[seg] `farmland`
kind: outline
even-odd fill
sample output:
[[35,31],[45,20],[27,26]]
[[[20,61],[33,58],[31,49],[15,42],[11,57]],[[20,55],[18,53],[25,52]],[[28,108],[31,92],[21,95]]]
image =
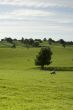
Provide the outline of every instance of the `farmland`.
[[[40,49],[41,48],[27,48],[23,47],[11,48],[2,48],[1,46],[0,51],[0,110],[73,110],[73,71],[58,71],[57,70],[56,75],[51,75],[49,70],[45,71],[46,70],[41,70],[35,66],[34,61],[35,57],[38,53]],[[51,46],[51,49],[53,53],[52,60],[52,64],[49,66],[66,67],[73,67],[73,47],[68,47],[64,48],[61,46]]]

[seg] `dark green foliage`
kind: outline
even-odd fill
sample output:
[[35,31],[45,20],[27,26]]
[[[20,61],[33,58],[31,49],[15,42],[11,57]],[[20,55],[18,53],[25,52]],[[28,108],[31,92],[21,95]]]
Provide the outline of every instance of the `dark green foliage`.
[[49,45],[53,45],[51,44],[56,42],[51,38],[49,38],[48,41]]
[[34,46],[35,47],[39,47],[39,41],[34,41],[33,47]]
[[42,40],[40,39],[36,39],[33,41],[39,41],[37,42],[42,43]]
[[65,48],[66,44],[64,40],[62,39],[60,39],[60,45],[61,43],[64,48]]
[[5,42],[6,41],[10,43],[14,43],[13,42],[12,38],[5,38]]
[[34,41],[31,37],[29,40],[29,45],[31,45],[31,47],[34,43]]
[[21,42],[24,43],[24,38],[22,36]]
[[45,39],[44,37],[43,41],[47,41],[46,37]]
[[50,48],[48,47],[43,47],[45,48],[41,48],[41,49],[37,56],[36,57],[35,63],[37,66],[41,66],[42,69],[44,69],[44,65],[49,65],[51,62],[51,57],[52,53]]
[[34,42],[35,41],[31,38],[29,39],[22,39],[23,42],[26,46],[27,47],[33,46]]
[[12,48],[16,48],[16,45],[17,44],[13,43]]
[[28,39],[24,39],[24,43],[28,49],[29,46],[29,40]]

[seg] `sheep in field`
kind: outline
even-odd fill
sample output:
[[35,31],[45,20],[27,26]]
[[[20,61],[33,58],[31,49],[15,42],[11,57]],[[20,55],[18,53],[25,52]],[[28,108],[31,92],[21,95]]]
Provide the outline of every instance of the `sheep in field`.
[[56,71],[54,70],[49,74],[56,74]]

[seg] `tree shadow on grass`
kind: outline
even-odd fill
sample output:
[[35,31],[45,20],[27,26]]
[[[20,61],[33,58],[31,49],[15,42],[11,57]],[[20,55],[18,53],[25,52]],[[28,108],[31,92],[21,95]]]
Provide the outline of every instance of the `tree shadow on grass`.
[[[43,71],[73,71],[73,67],[62,67],[53,66],[49,67],[44,67]],[[34,68],[30,68],[33,70],[42,70],[41,67],[32,67]]]

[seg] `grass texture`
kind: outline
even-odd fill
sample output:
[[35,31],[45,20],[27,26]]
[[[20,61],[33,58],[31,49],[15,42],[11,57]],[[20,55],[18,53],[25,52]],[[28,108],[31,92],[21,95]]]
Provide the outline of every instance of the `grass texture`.
[[[18,48],[14,49],[10,48],[0,48],[0,110],[73,110],[73,71],[57,71],[55,75],[51,75],[50,72],[51,71],[46,71],[38,69],[34,64],[34,61],[35,57],[40,49],[36,48]],[[52,64],[49,66],[66,67],[72,67],[73,65],[73,49],[72,47],[68,47],[64,48],[60,46],[52,46],[51,48],[53,53],[52,60]]]

